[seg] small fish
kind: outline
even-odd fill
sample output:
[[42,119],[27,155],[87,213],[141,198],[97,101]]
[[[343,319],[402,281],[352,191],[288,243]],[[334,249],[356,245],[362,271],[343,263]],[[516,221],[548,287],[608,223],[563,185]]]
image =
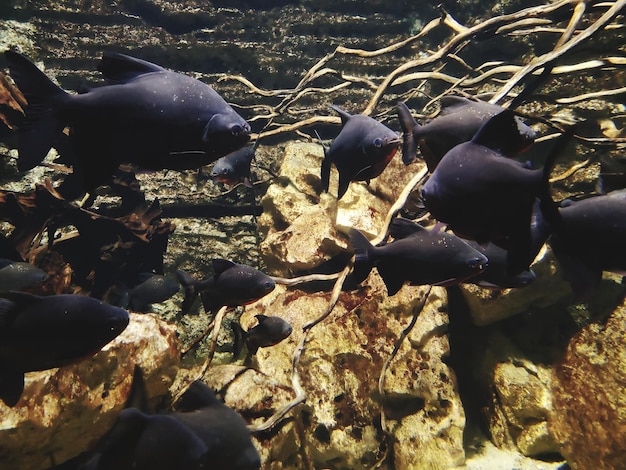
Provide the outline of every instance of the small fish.
[[511,134],[518,126],[511,111],[505,110],[485,123],[470,141],[457,145],[445,155],[422,188],[421,195],[425,206],[438,221],[446,223],[458,236],[474,240],[481,244],[491,241],[508,251],[510,274],[516,274],[528,268],[531,239],[530,227],[535,200],[543,194],[546,181],[557,154],[554,150],[547,159],[543,170],[531,170],[524,164],[503,156],[498,149],[502,136]]
[[17,291],[39,285],[48,279],[48,274],[39,268],[29,263],[24,262],[20,262],[4,259],[0,259],[0,292]]
[[589,297],[600,282],[603,271],[622,274],[626,273],[626,226],[626,188],[601,195],[573,201],[564,201],[560,205],[553,203],[542,207],[542,213],[552,233],[549,243],[563,273],[564,279],[569,282],[577,297],[583,299]]
[[[248,350],[251,355],[255,355],[259,348],[273,346],[279,343],[290,335],[292,331],[292,327],[288,322],[277,316],[268,316],[260,314],[255,316],[258,322],[258,324],[247,331],[241,329]],[[235,358],[239,355],[235,350]]]
[[9,406],[13,406],[18,402],[24,387],[24,373],[64,366],[78,362],[94,354],[121,333],[129,323],[129,316],[126,310],[110,305],[91,297],[67,294],[42,297],[18,292],[11,292],[0,295],[0,398]]
[[219,182],[230,185],[242,183],[247,187],[253,186],[250,180],[251,174],[251,163],[254,158],[256,146],[246,146],[227,155],[217,160],[214,165],[211,172],[211,177]]
[[213,259],[214,275],[200,281],[195,280],[185,272],[181,270],[176,270],[176,275],[185,290],[185,296],[182,308],[182,314],[188,313],[197,296],[201,294],[204,307],[206,311],[213,311],[223,306],[234,307],[251,303],[270,293],[276,287],[273,279],[264,273],[250,266],[239,264],[223,259]]
[[338,200],[345,194],[351,181],[364,181],[368,182],[381,174],[397,151],[400,146],[400,140],[394,132],[383,124],[368,116],[362,115],[351,115],[336,105],[330,107],[341,116],[342,128],[328,150],[324,149],[325,156],[321,168],[321,176],[323,191],[328,191],[330,179],[331,164],[335,165],[339,173]]
[[130,289],[122,287],[118,293],[120,298],[115,305],[135,311],[140,312],[148,311],[151,304],[163,302],[171,297],[179,291],[180,285],[177,280],[171,277],[152,273],[141,273],[139,276],[139,283]]
[[249,139],[250,126],[214,89],[200,81],[185,75],[167,70],[155,64],[119,53],[105,53],[98,67],[99,71],[114,83],[71,95],[55,84],[27,58],[16,52],[8,50],[4,53],[11,76],[28,101],[25,122],[18,129],[18,167],[22,172],[38,165],[62,134],[64,128],[69,126],[72,152],[75,157],[74,165],[82,180],[85,190],[90,191],[107,180],[122,162],[134,163],[146,169],[172,169],[179,170],[199,168],[245,145]]
[[[438,116],[424,125],[418,125],[405,103],[399,102],[397,106],[398,116],[403,133],[403,141],[402,154],[403,162],[408,165],[416,159],[418,145],[431,173],[445,154],[458,144],[471,140],[483,124],[491,118],[504,110],[501,106],[477,100],[472,100],[458,96],[447,96],[441,99],[442,108]],[[520,118],[515,116],[516,125],[507,129],[507,133],[502,135],[498,149],[501,154],[507,156],[513,156],[525,150],[533,144],[536,134],[534,130],[522,122]]]
[[225,470],[255,470],[261,467],[260,457],[251,439],[250,433],[245,422],[238,413],[222,403],[208,387],[202,382],[196,379],[178,402],[178,411],[170,415],[189,428],[204,442],[208,449],[205,462],[206,468]]
[[439,230],[428,230],[417,224],[406,219],[394,219],[389,231],[396,240],[382,246],[373,246],[362,233],[355,229],[351,229],[349,234],[351,242],[356,254],[353,278],[355,282],[360,283],[368,276],[371,270],[375,265],[386,286],[390,297],[399,291],[403,284],[408,282],[412,285],[445,285],[456,284],[479,274],[488,264],[487,257],[469,245],[463,240],[455,235]]

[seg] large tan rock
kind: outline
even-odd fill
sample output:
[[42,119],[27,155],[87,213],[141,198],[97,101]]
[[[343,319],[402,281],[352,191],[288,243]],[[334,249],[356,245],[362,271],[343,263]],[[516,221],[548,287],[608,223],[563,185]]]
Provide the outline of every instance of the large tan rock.
[[573,469],[624,469],[626,461],[626,383],[624,379],[626,364],[626,304],[622,304],[611,314],[606,323],[596,322],[585,327],[571,339],[563,359],[553,367],[553,411],[550,416],[549,425],[563,455]]
[[[445,290],[434,287],[416,325],[404,341],[386,373],[383,399],[378,392],[378,382],[384,362],[390,357],[397,339],[420,304],[426,289],[407,286],[393,297],[388,297],[383,282],[373,273],[363,288],[353,292],[343,292],[330,316],[312,328],[304,345],[297,370],[307,400],[289,413],[295,421],[282,427],[271,440],[259,440],[259,450],[268,468],[303,469],[303,454],[315,468],[371,468],[381,456],[386,445],[393,445],[393,457],[389,462],[389,468],[449,468],[464,463],[462,436],[465,419],[453,372],[442,360],[450,352],[446,334],[447,320]],[[292,363],[294,354],[303,334],[303,326],[322,314],[328,306],[330,293],[307,294],[297,289],[278,286],[273,293],[247,308],[241,319],[244,328],[255,323],[253,316],[260,313],[280,316],[291,323],[294,329],[289,338],[273,347],[259,349],[255,359],[256,372],[248,371],[236,377],[225,393],[226,404],[254,417],[253,424],[264,423],[270,411],[277,411],[295,397],[292,387]],[[386,429],[391,435],[387,440],[380,430],[380,414],[385,413]]]
[[174,327],[149,314],[131,314],[131,320],[126,330],[94,356],[73,366],[26,374],[25,389],[20,402],[11,409],[0,402],[0,460],[3,470],[17,469],[45,469],[75,456],[94,445],[109,430],[126,401],[130,392],[135,364],[141,366],[144,374],[148,398],[154,400],[167,394],[180,362],[179,344]]

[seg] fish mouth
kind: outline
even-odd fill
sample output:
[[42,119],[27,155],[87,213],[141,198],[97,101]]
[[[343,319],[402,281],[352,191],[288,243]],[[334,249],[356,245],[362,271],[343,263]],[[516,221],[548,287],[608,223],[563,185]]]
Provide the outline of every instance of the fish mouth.
[[470,259],[467,264],[468,267],[475,270],[480,271],[481,271],[487,268],[488,264],[488,259],[484,257],[476,257],[471,259]]

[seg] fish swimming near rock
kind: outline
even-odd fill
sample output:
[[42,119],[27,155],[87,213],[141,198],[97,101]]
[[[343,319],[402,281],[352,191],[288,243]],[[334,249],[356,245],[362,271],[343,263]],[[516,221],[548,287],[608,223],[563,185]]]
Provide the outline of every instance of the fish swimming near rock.
[[355,282],[360,283],[368,276],[372,268],[376,267],[386,286],[389,297],[398,292],[404,283],[415,285],[447,285],[456,284],[477,275],[487,266],[488,258],[456,235],[435,229],[429,230],[407,219],[394,219],[390,227],[390,233],[396,240],[381,246],[373,246],[362,233],[353,228],[349,233],[350,239],[356,255],[354,269],[352,276]]
[[20,262],[4,259],[0,259],[0,292],[17,291],[27,288],[39,285],[46,281],[49,277],[47,273],[39,268],[29,263],[24,262]]
[[[248,350],[251,355],[255,355],[259,348],[274,346],[290,336],[292,332],[292,327],[288,322],[281,318],[276,316],[268,316],[261,314],[254,316],[257,320],[258,324],[246,331],[239,327],[246,344]],[[238,347],[234,352],[236,358],[239,354]]]
[[543,169],[534,170],[517,161],[503,156],[499,150],[499,144],[502,135],[509,135],[518,127],[512,112],[505,110],[485,123],[470,141],[457,145],[445,155],[420,191],[425,206],[438,221],[443,222],[459,236],[474,240],[481,244],[491,241],[508,251],[508,266],[512,275],[528,268],[531,239],[530,227],[535,200],[543,194],[544,185],[561,146],[555,146],[546,161]]
[[251,163],[255,156],[256,145],[244,147],[218,159],[215,163],[211,171],[211,177],[217,181],[225,184],[232,185],[242,183],[247,187],[252,187],[251,179]]
[[335,165],[339,173],[338,192],[338,200],[344,195],[351,181],[364,181],[368,182],[382,173],[399,148],[401,141],[393,131],[383,124],[369,116],[361,115],[351,115],[336,105],[330,107],[340,115],[342,123],[342,128],[339,134],[332,143],[329,149],[324,148],[325,155],[321,168],[322,191],[329,191],[331,164]]
[[167,70],[155,64],[119,53],[105,53],[97,68],[112,84],[94,88],[79,94],[69,94],[55,84],[27,58],[9,49],[4,54],[12,77],[28,102],[25,119],[18,129],[18,168],[23,171],[33,168],[41,162],[66,127],[70,128],[71,147],[74,155],[74,169],[80,174],[85,190],[91,190],[106,181],[122,162],[133,163],[150,170],[169,169],[181,170],[199,168],[245,145],[249,139],[250,126],[213,88],[189,76]]
[[24,373],[64,366],[78,362],[94,354],[121,333],[129,323],[129,316],[126,310],[110,305],[91,297],[69,294],[55,295],[42,297],[20,292],[11,292],[0,295],[0,397],[8,406],[13,406],[18,402],[24,387]]
[[182,270],[177,270],[176,275],[185,290],[185,296],[182,308],[182,314],[188,313],[199,293],[206,311],[213,311],[223,306],[235,307],[251,303],[265,296],[275,288],[275,282],[271,277],[253,267],[223,259],[213,259],[214,275],[199,281],[194,279]]
[[178,292],[180,288],[179,282],[171,276],[167,276],[151,273],[140,273],[138,277],[138,283],[130,289],[120,284],[117,288],[117,300],[113,304],[123,308],[127,308],[133,311],[141,312],[148,311],[152,303],[160,303],[170,298]]
[[[441,99],[442,108],[438,116],[423,125],[419,125],[404,102],[399,102],[397,106],[398,116],[403,133],[402,159],[404,163],[408,165],[416,159],[418,145],[431,173],[446,153],[458,144],[471,140],[483,124],[491,118],[506,109],[498,105],[478,100],[473,100],[458,96],[446,96]],[[536,136],[535,131],[524,123],[519,117],[515,115],[516,126],[509,126],[506,134],[502,134],[497,148],[501,154],[507,156],[513,156],[523,151],[532,145]]]
[[581,299],[588,298],[594,291],[600,282],[603,271],[626,275],[626,213],[626,188],[605,194],[572,201],[565,201],[560,204],[548,203],[542,206],[542,213],[552,233],[549,243],[562,271],[564,279],[569,282],[576,296]]

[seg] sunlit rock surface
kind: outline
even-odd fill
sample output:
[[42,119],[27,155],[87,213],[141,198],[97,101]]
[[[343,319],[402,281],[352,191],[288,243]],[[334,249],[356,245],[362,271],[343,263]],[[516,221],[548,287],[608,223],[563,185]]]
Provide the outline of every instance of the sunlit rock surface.
[[[307,399],[292,412],[295,421],[282,426],[271,439],[258,436],[260,451],[270,468],[304,468],[306,459],[316,468],[369,468],[383,456],[387,446],[393,446],[392,468],[448,468],[464,462],[462,435],[465,419],[453,371],[443,362],[450,349],[446,335],[445,291],[438,287],[433,289],[416,325],[404,340],[385,377],[383,398],[377,390],[383,364],[391,356],[396,340],[419,308],[425,292],[424,288],[404,287],[396,296],[388,297],[383,283],[377,275],[371,275],[365,286],[354,292],[343,292],[332,314],[310,330],[296,371]],[[303,326],[323,314],[327,309],[330,293],[307,294],[298,289],[279,286],[274,292],[248,308],[242,317],[242,325],[253,324],[253,315],[261,313],[280,316],[292,324],[295,329],[288,339],[273,347],[260,349],[254,361],[259,372],[247,372],[235,379],[225,395],[226,403],[241,411],[246,416],[254,416],[253,424],[265,422],[268,410],[277,411],[295,397],[292,387],[292,358],[303,333]],[[381,413],[385,418],[385,433],[381,428]]]
[[0,402],[0,460],[2,469],[46,469],[54,463],[59,464],[93,446],[109,430],[126,401],[131,387],[135,364],[141,366],[144,374],[148,398],[155,401],[167,394],[180,363],[179,344],[174,327],[149,314],[131,314],[131,320],[126,330],[93,357],[73,366],[26,374],[25,390],[19,403],[11,409]]
[[597,321],[582,329],[571,341],[563,358],[554,366],[553,383],[553,411],[549,422],[550,428],[558,443],[560,450],[574,469],[610,469],[623,468],[626,461],[626,414],[626,383],[623,378],[626,367],[626,305],[622,304],[605,322]]

